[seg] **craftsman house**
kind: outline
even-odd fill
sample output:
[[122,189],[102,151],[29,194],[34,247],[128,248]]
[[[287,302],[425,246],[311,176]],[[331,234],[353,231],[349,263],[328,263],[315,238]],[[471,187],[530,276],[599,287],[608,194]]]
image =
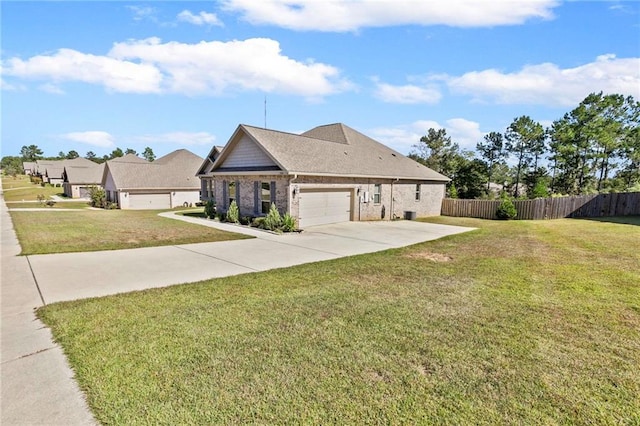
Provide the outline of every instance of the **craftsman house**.
[[446,184],[449,179],[343,124],[331,124],[317,127],[299,135],[244,125],[238,127],[224,148],[214,147],[198,171],[198,176],[206,187],[213,190],[218,211],[225,212],[232,201],[236,201],[242,216],[263,216],[273,202],[281,213],[288,212],[296,219],[300,228],[321,224],[365,220],[388,220],[396,218],[439,215]]

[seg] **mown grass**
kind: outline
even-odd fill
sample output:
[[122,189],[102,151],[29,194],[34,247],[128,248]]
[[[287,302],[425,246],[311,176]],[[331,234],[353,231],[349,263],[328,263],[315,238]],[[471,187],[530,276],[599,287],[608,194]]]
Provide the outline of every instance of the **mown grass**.
[[121,249],[230,240],[246,238],[251,238],[244,235],[222,231],[158,216],[158,210],[80,210],[76,212],[34,211],[10,211],[12,221],[24,255]]
[[49,199],[51,195],[57,195],[64,196],[64,191],[62,187],[47,186],[43,187],[39,184],[35,184],[31,183],[28,176],[23,175],[19,175],[15,178],[6,176],[1,178],[2,187],[4,191],[3,196],[6,201],[34,201],[38,200],[38,195],[43,195],[45,199]]
[[640,218],[634,218],[636,225],[577,220],[493,222],[469,219],[439,218],[435,222],[478,227],[477,231],[400,249],[277,270],[116,296],[49,305],[38,310],[38,316],[50,326],[65,351],[97,419],[104,424],[538,424],[637,424],[640,420]]
[[10,209],[24,208],[31,209],[35,208],[56,209],[85,209],[91,206],[87,201],[64,201],[62,202],[57,202],[52,206],[47,206],[43,203],[35,202],[6,202],[7,207]]

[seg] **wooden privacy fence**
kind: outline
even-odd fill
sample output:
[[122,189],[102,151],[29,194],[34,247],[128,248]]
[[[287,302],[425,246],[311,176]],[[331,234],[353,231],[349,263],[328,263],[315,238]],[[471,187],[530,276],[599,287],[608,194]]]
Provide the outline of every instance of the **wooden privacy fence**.
[[[516,219],[531,220],[566,218],[640,215],[640,191],[631,193],[616,193],[576,196],[514,201],[515,207],[518,213]],[[442,203],[441,214],[445,216],[468,217],[491,219],[497,219],[496,211],[501,202],[500,200],[477,200],[451,199],[445,198]]]

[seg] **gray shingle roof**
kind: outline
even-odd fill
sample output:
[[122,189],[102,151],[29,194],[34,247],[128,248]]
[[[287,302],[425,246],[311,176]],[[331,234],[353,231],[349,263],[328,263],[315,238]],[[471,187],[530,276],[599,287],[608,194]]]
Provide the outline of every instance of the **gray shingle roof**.
[[87,184],[92,185],[100,185],[105,165],[104,163],[100,164],[94,163],[94,165],[87,167],[77,167],[69,166],[64,168],[66,176],[65,181],[73,185]]
[[54,160],[36,160],[36,172],[54,178],[60,178],[66,166],[73,167],[91,167],[97,163],[82,157],[79,157],[74,159]]
[[144,161],[140,162],[134,161],[110,160],[106,164],[102,181],[104,185],[107,173],[111,174],[116,186],[120,190],[143,189],[200,189],[200,181],[195,175],[198,168],[201,164],[203,159],[187,150],[181,149],[169,154],[161,159],[151,163]]
[[[240,125],[238,130],[245,132],[263,149],[270,155],[283,170],[291,174],[300,174],[363,177],[394,178],[439,181],[449,181],[447,177],[428,168],[351,128],[341,123],[317,127],[299,135],[244,125]],[[214,169],[220,167],[225,158],[224,151]],[[232,149],[233,143],[229,143],[226,147]]]

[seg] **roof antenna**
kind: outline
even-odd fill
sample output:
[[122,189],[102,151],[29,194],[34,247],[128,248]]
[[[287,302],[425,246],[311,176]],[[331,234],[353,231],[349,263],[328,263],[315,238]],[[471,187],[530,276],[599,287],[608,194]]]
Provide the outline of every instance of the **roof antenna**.
[[267,100],[266,95],[265,93],[264,100],[264,127],[266,130],[267,126]]

